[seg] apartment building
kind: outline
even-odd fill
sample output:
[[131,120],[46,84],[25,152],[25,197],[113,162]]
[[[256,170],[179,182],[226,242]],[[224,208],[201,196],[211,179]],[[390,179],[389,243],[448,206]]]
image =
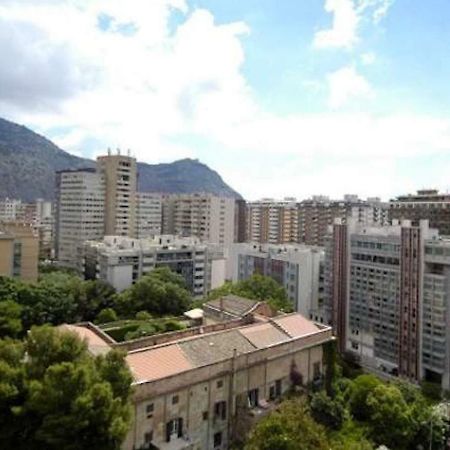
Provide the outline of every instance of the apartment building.
[[216,245],[203,243],[197,238],[183,238],[167,235],[159,235],[151,238],[136,239],[120,236],[106,236],[101,240],[86,242],[83,249],[84,261],[84,273],[86,278],[93,279],[97,278],[108,282],[119,292],[129,287],[139,278],[157,267],[168,267],[173,271],[183,276],[189,289],[195,297],[203,297],[211,290],[223,284],[225,279],[225,262],[223,249]]
[[441,235],[445,235],[450,236],[450,194],[446,193],[440,193],[436,190],[428,189],[426,190],[420,190],[415,194],[402,195],[390,201],[389,216],[390,220],[411,220],[414,225],[418,225],[420,220],[428,220],[431,228],[437,229]]
[[416,383],[423,379],[440,383],[444,389],[450,389],[450,370],[448,357],[450,332],[450,241],[440,237],[438,231],[429,227],[426,221],[420,222],[419,226],[413,226],[409,220],[401,223],[394,221],[392,225],[367,227],[356,223],[335,223],[327,248],[325,276],[325,311],[338,337],[340,350],[352,354],[366,367],[374,371],[402,377]]
[[103,238],[105,225],[105,177],[94,169],[77,169],[57,172],[56,177],[55,245],[55,255],[60,265],[82,271],[82,266],[81,252],[84,241]]
[[136,197],[136,222],[135,229],[137,238],[143,238],[162,234],[162,196],[158,194],[137,192]]
[[137,171],[136,159],[130,156],[122,155],[118,152],[115,156],[109,151],[107,156],[101,156],[97,158],[98,171],[103,175],[105,186],[105,235],[112,235],[135,237],[136,213]]
[[229,255],[227,277],[235,281],[246,280],[254,274],[259,274],[272,277],[284,287],[294,309],[306,317],[310,317],[319,323],[324,321],[320,314],[321,310],[320,306],[323,300],[323,274],[324,252],[323,248],[296,244],[277,245],[267,244],[242,243],[232,245]]
[[318,245],[323,246],[326,240],[328,228],[333,222],[335,218],[348,219],[353,219],[362,224],[369,225],[373,223],[384,224],[388,222],[388,205],[382,202],[377,198],[369,198],[366,200],[360,200],[356,195],[345,195],[343,200],[331,200],[327,197],[321,196],[313,196],[312,199],[302,201],[298,205],[299,229],[299,241],[309,245]]
[[163,233],[184,236],[195,236],[205,242],[218,244],[227,247],[234,242],[235,218],[235,198],[219,197],[211,194],[201,193],[194,194],[186,194],[166,195],[163,199]]
[[194,449],[203,450],[230,448],[233,441],[244,436],[257,420],[275,408],[279,398],[293,386],[305,386],[309,383],[320,380],[325,371],[324,360],[324,345],[333,340],[330,327],[315,324],[298,314],[293,314],[270,318],[260,317],[258,321],[253,317],[193,328],[168,335],[154,336],[120,344],[115,344],[97,328],[90,324],[64,327],[87,339],[89,349],[93,354],[103,353],[113,346],[127,350],[126,360],[134,377],[134,421],[122,448],[128,450],[143,448],[156,448],[162,450]]
[[299,242],[298,229],[298,211],[296,199],[292,198],[286,198],[283,200],[264,199],[247,203],[247,240],[253,242],[279,244]]
[[31,226],[18,222],[5,222],[0,224],[0,276],[15,277],[19,278],[25,281],[37,282],[38,272],[38,264],[39,244],[38,237]]
[[234,242],[238,242],[238,243],[247,241],[247,202],[243,199],[236,199],[235,204],[235,223],[234,238]]

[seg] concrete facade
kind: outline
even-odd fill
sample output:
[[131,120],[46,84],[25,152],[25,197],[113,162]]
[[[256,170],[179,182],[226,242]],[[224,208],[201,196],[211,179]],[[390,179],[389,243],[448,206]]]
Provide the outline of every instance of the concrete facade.
[[428,220],[431,228],[437,229],[441,235],[450,236],[450,194],[446,193],[440,193],[436,190],[430,189],[425,190],[419,190],[416,194],[402,195],[390,201],[389,216],[390,220],[411,220],[412,224],[417,226],[421,220]]
[[56,201],[55,224],[55,255],[60,265],[81,271],[81,252],[83,243],[87,240],[102,238],[104,234],[104,208],[105,188],[104,177],[92,168],[57,172],[56,180]]
[[135,237],[136,213],[137,171],[136,159],[130,156],[126,156],[119,153],[115,155],[110,153],[106,156],[101,156],[97,158],[98,171],[103,175],[105,184],[105,235],[112,235]]
[[322,248],[295,244],[289,245],[251,244],[245,243],[243,244],[234,244],[231,248],[229,254],[227,276],[236,281],[244,280],[257,273],[272,277],[286,289],[287,294],[293,305],[294,309],[306,317],[310,317],[319,322],[324,320],[318,314],[323,295],[323,270],[324,252]]
[[84,273],[86,278],[97,278],[109,282],[116,290],[121,291],[131,286],[139,278],[157,267],[166,266],[175,272],[183,276],[187,285],[195,297],[201,297],[207,294],[210,290],[223,284],[225,275],[224,270],[224,258],[223,249],[217,246],[204,244],[195,238],[182,238],[165,235],[160,235],[152,238],[134,239],[121,236],[106,236],[103,240],[86,242],[84,246]]
[[163,199],[163,233],[184,236],[196,236],[204,242],[219,244],[225,247],[229,246],[234,242],[235,224],[235,198],[218,197],[210,194],[198,193],[194,194],[188,194],[166,195]]
[[323,314],[328,317],[338,338],[340,351],[351,353],[359,359],[362,365],[375,371],[405,378],[416,383],[423,379],[440,383],[445,390],[450,388],[449,358],[450,298],[450,241],[440,238],[437,230],[430,229],[426,221],[422,221],[419,226],[412,226],[409,221],[382,227],[366,227],[356,224],[335,224],[327,253],[325,306],[329,310]]
[[0,276],[15,277],[19,278],[25,281],[36,282],[38,277],[38,268],[39,240],[33,228],[25,224],[12,222],[0,224]]
[[162,234],[162,196],[158,194],[146,193],[137,192],[136,197],[136,224],[135,229],[137,238],[144,238]]

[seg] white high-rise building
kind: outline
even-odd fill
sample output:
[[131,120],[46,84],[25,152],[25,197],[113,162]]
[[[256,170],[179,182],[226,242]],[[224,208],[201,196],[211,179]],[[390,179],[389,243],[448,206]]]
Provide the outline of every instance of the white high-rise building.
[[143,238],[161,234],[162,228],[162,197],[160,194],[146,193],[141,192],[136,194],[136,224],[135,229],[137,238]]
[[104,176],[93,169],[81,169],[79,170],[61,171],[57,173],[56,182],[55,246],[56,258],[61,265],[81,270],[81,252],[84,241],[103,238],[104,232],[105,187]]

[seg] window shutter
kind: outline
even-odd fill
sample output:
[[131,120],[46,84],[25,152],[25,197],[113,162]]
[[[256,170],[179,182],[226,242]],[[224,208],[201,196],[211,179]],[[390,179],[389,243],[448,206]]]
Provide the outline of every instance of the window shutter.
[[222,415],[222,419],[225,420],[226,418],[227,405],[225,401],[223,402]]

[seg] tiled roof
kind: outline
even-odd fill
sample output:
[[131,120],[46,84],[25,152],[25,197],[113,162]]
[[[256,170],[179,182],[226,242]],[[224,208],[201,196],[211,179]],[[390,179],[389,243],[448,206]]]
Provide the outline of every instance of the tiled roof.
[[253,300],[238,296],[230,294],[215,300],[209,301],[205,306],[210,306],[217,309],[223,309],[224,311],[237,316],[240,317],[248,313],[258,302],[257,300]]
[[201,366],[214,363],[232,357],[235,349],[238,354],[250,352],[256,349],[238,330],[233,330],[204,336],[199,338],[187,340],[179,343],[180,347],[187,356],[190,361],[196,366]]
[[264,323],[240,329],[239,332],[247,338],[255,347],[260,348],[264,348],[274,344],[289,340],[290,338],[289,336],[278,329],[272,324],[268,323]]
[[136,382],[150,381],[163,378],[194,368],[183,352],[177,344],[173,344],[165,346],[130,353],[125,357]]
[[88,347],[89,352],[95,355],[104,354],[108,352],[111,348],[109,343],[104,339],[90,329],[84,326],[71,325],[67,324],[62,324],[64,325],[59,326],[59,329],[74,332],[83,340],[86,340]]
[[320,331],[320,329],[312,322],[299,314],[290,314],[282,317],[274,318],[273,321],[275,323],[286,333],[293,338],[301,337],[302,336]]

